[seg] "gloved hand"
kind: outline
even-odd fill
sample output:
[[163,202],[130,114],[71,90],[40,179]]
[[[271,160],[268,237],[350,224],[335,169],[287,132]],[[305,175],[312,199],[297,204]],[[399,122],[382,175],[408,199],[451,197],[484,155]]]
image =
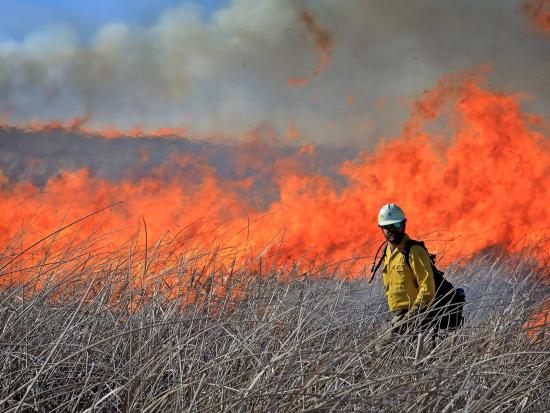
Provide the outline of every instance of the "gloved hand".
[[411,324],[417,322],[418,320],[418,316],[420,312],[420,310],[418,306],[412,306],[409,310],[404,316],[402,322]]
[[390,321],[390,328],[394,330],[394,332],[400,334],[404,331],[406,326],[405,325],[404,320],[405,314],[400,314],[402,315],[397,315],[393,317]]
[[409,319],[413,318],[418,315],[419,311],[419,310],[418,306],[412,306],[409,310],[405,315],[405,319]]
[[393,327],[399,323],[399,322],[403,320],[404,316],[404,314],[400,314],[402,315],[396,315],[391,318],[390,322],[390,326]]

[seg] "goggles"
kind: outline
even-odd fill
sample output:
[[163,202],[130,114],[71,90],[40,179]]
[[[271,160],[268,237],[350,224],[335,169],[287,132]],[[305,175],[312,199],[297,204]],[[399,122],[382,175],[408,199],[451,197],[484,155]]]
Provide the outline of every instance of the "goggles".
[[387,230],[393,230],[391,229],[397,230],[403,227],[403,222],[396,222],[398,223],[387,224],[389,225],[380,226],[382,229]]

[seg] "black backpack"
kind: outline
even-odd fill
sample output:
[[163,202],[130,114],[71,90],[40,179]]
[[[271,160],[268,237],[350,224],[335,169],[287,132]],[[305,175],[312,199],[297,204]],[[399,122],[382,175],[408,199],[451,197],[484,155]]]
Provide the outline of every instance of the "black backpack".
[[[433,273],[436,291],[436,295],[429,308],[427,318],[433,321],[437,329],[459,328],[463,323],[463,317],[462,313],[465,302],[465,294],[462,288],[455,289],[453,285],[444,277],[444,273],[437,268],[435,264],[436,255],[430,253],[427,249],[423,241],[412,240],[408,240],[405,245],[400,251],[405,257],[405,263],[412,269],[410,263],[410,249],[416,245],[420,246],[428,252]],[[369,284],[373,279],[375,274],[385,258],[387,242],[384,242],[378,249],[374,259]],[[383,247],[382,257],[377,261],[377,257]]]

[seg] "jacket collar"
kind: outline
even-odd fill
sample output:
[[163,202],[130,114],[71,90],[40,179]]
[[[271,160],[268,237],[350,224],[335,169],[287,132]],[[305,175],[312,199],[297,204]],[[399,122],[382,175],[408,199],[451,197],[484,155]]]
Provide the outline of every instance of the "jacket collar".
[[406,244],[409,239],[410,241],[410,237],[405,233],[404,237],[403,238],[399,244],[398,243],[397,248],[392,244],[388,242],[388,245],[392,254],[397,250],[401,251],[404,249]]

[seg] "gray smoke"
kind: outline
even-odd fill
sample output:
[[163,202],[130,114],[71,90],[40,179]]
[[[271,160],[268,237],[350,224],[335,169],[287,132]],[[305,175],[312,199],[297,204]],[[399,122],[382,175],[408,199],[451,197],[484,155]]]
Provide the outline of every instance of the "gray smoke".
[[[266,125],[284,138],[290,125],[298,131],[301,142],[351,144],[369,147],[382,136],[396,133],[408,110],[400,101],[433,86],[442,75],[471,68],[481,64],[491,64],[495,70],[488,77],[496,88],[505,92],[525,92],[534,96],[527,108],[544,113],[549,113],[550,83],[547,78],[550,56],[550,41],[532,31],[516,0],[454,1],[316,0],[236,0],[206,19],[199,8],[185,4],[164,13],[154,25],[145,29],[119,23],[102,26],[87,45],[79,38],[79,27],[62,25],[31,33],[21,42],[0,42],[0,112],[12,123],[24,123],[34,119],[68,119],[90,114],[89,126],[128,128],[137,126],[148,128],[188,125],[191,135],[236,138],[261,125]],[[325,55],[330,61],[319,70],[320,42],[303,18],[304,9],[313,17],[320,34],[331,35],[330,49]],[[288,81],[293,78],[309,78],[303,87],[291,87]]]
[[[113,139],[93,138],[74,132],[57,130],[46,133],[23,133],[17,130],[0,128],[0,177],[7,178],[7,182],[0,181],[0,189],[22,182],[31,182],[38,188],[44,188],[49,179],[63,171],[72,172],[86,168],[91,176],[115,181],[122,180],[138,181],[144,178],[151,178],[165,182],[176,181],[183,186],[190,183],[199,184],[204,178],[204,166],[208,165],[216,178],[221,181],[243,179],[253,176],[255,181],[251,187],[240,194],[250,205],[260,209],[278,197],[277,187],[273,180],[276,174],[275,161],[288,158],[298,161],[302,172],[319,174],[332,178],[337,188],[345,184],[344,178],[337,173],[342,161],[353,159],[357,154],[357,149],[319,145],[314,153],[302,155],[297,147],[289,145],[269,145],[262,141],[253,141],[236,145],[224,145],[189,139],[125,138]],[[184,164],[178,160],[184,155],[193,161]]]

